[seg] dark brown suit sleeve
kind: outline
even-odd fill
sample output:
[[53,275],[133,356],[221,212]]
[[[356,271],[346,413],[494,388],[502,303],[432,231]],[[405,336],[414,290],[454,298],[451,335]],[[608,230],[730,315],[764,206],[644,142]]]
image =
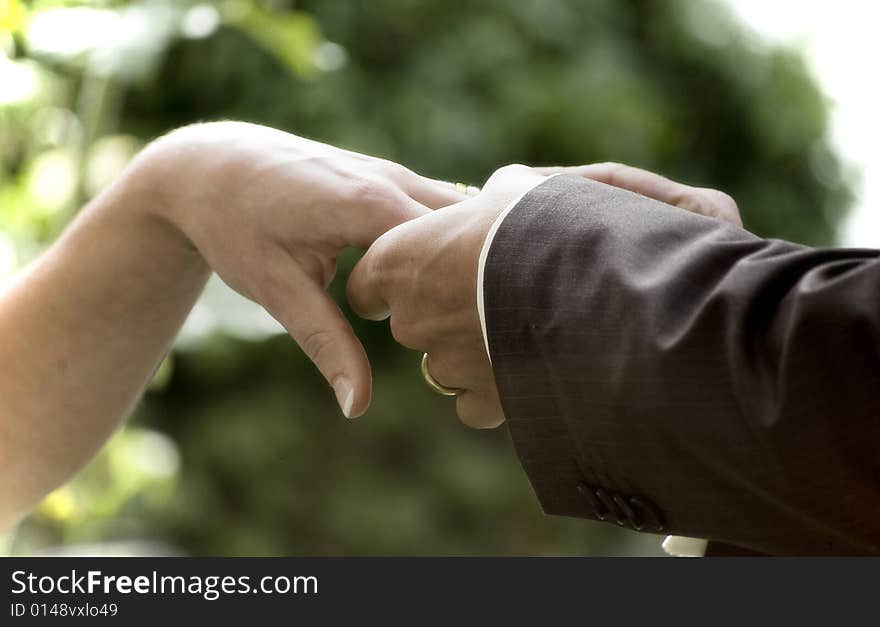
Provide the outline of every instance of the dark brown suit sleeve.
[[505,415],[521,461],[546,513],[608,520],[639,529],[710,538],[769,554],[880,554],[880,251],[848,249],[815,249],[781,241],[761,239],[741,229],[602,184],[559,175],[531,191],[505,219],[492,242],[485,270],[484,291],[488,341]]

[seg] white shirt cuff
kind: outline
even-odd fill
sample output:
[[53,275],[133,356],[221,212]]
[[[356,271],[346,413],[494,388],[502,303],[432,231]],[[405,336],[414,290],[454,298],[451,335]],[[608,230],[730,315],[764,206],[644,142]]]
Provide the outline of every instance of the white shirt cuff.
[[557,175],[557,173],[538,181],[530,188],[524,192],[506,207],[497,217],[490,228],[484,241],[478,260],[477,291],[477,307],[485,348],[491,364],[491,356],[489,348],[485,314],[484,291],[485,266],[492,243],[497,232],[503,222],[513,208],[521,201],[524,196],[538,186]]
[[693,538],[678,536],[667,536],[662,545],[663,550],[668,554],[675,557],[704,557],[708,545],[708,541],[704,539]]

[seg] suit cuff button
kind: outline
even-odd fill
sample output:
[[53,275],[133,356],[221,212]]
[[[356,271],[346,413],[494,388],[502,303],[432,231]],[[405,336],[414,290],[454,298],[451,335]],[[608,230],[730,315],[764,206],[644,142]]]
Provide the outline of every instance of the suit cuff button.
[[607,491],[602,488],[595,488],[594,493],[596,497],[614,517],[614,522],[619,526],[625,526],[626,520],[613,498]]
[[630,496],[628,501],[633,510],[634,510],[642,523],[644,530],[658,533],[666,530],[666,526],[661,511],[653,502],[646,498],[641,496]]
[[577,484],[577,489],[591,507],[593,516],[598,520],[602,521],[606,521],[608,517],[609,511],[605,504],[598,498],[593,488],[583,483]]

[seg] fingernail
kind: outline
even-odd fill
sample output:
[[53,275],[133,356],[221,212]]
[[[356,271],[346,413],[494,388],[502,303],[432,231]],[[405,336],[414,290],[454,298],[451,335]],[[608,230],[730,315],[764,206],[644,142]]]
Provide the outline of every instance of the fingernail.
[[342,411],[346,418],[352,418],[351,414],[354,398],[354,392],[353,388],[348,380],[345,376],[339,376],[334,380],[333,387],[337,400]]

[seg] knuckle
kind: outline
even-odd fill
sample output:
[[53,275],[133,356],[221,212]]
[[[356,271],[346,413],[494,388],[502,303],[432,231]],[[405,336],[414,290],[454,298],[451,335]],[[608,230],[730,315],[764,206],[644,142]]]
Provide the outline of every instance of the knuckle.
[[501,167],[496,170],[493,176],[497,175],[501,177],[512,176],[518,176],[530,171],[533,169],[523,164],[513,163]]
[[697,189],[684,186],[681,186],[678,192],[672,198],[672,204],[690,212],[706,216],[712,217],[713,212],[707,204],[706,199]]
[[253,264],[248,274],[247,283],[251,286],[249,293],[253,298],[271,312],[282,313],[284,304],[283,292],[284,294],[283,284],[273,265],[268,259],[262,262]]
[[728,194],[722,191],[714,189],[707,189],[707,191],[714,200],[715,203],[724,209],[736,211],[738,210],[738,206],[735,200]]
[[373,206],[387,201],[394,193],[394,186],[389,183],[378,178],[366,176],[368,177],[360,177],[350,183],[348,193],[352,202],[358,204],[362,204]]
[[738,226],[742,226],[742,221],[736,201],[728,194],[719,190],[709,189],[707,191],[714,200],[716,208],[716,217]]
[[388,160],[383,160],[379,162],[380,172],[389,179],[396,182],[401,182],[411,178],[415,175],[410,169],[396,162]]
[[368,283],[375,286],[382,286],[387,282],[390,270],[394,267],[392,257],[392,248],[389,238],[382,236],[374,242],[365,258],[365,278]]
[[494,171],[484,185],[484,190],[493,186],[506,187],[530,176],[539,176],[538,172],[529,166],[514,163],[503,166]]
[[395,265],[394,252],[395,246],[393,240],[386,234],[377,239],[361,259],[350,276],[346,289],[346,295],[355,312],[362,316],[377,320],[388,318],[387,301],[383,311],[373,309],[380,301],[385,301],[391,295],[395,293],[395,277],[400,273],[401,269]]
[[689,188],[682,196],[679,206],[695,213],[739,224],[741,223],[737,204],[732,197],[721,191],[710,188]]
[[611,173],[618,173],[626,169],[628,166],[619,162],[611,161],[598,162],[600,163],[595,164],[595,167],[603,169]]
[[325,330],[317,329],[309,332],[304,335],[300,343],[303,350],[310,359],[317,363],[321,358],[334,344],[334,339],[332,334]]
[[292,257],[305,274],[325,289],[329,286],[336,274],[336,260],[325,254],[319,254],[309,251],[301,251],[297,250],[292,253]]
[[608,185],[619,187],[625,174],[628,170],[628,166],[618,162],[607,161],[596,164],[595,166],[599,171],[603,173]]

